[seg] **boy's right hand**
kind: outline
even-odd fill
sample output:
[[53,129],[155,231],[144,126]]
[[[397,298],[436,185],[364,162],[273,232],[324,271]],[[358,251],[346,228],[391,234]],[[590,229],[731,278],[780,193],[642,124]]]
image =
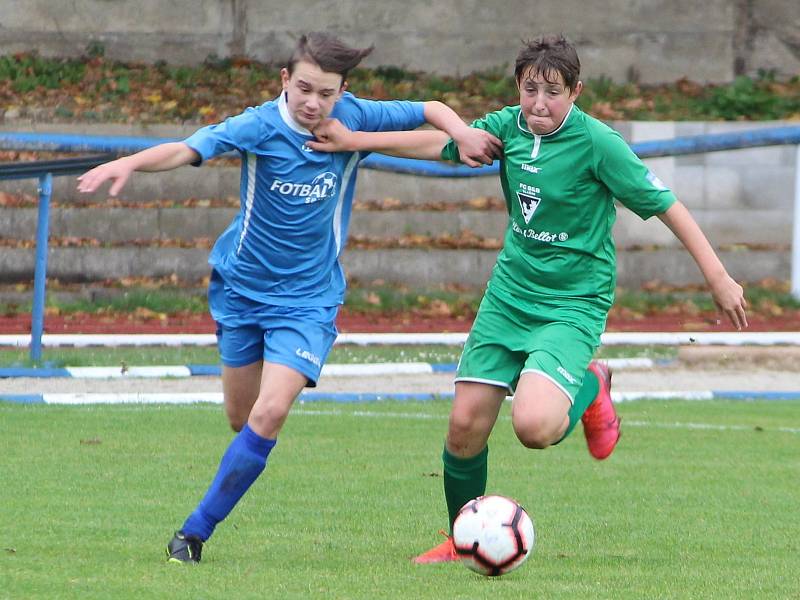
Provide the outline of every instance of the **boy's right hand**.
[[744,296],[743,288],[725,272],[717,279],[709,282],[713,300],[719,312],[725,315],[738,330],[748,327],[746,315],[747,303]]
[[100,165],[90,170],[78,177],[78,182],[77,190],[82,193],[91,193],[97,190],[105,181],[110,180],[113,182],[109,190],[110,196],[116,196],[126,183],[134,169],[126,159],[128,157],[125,157],[106,163]]
[[480,167],[483,165],[491,165],[495,159],[500,159],[503,155],[503,144],[501,140],[489,132],[478,128],[470,127],[465,127],[454,140],[458,147],[461,162],[473,168]]
[[353,132],[349,129],[337,119],[333,118],[326,118],[312,131],[318,141],[310,141],[305,144],[312,150],[326,152],[342,152],[353,151],[352,142]]

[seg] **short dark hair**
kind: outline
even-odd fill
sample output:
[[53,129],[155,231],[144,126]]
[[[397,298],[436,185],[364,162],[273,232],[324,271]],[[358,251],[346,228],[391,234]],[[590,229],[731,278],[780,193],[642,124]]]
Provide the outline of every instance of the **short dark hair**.
[[560,73],[567,88],[573,91],[578,82],[580,74],[580,62],[575,47],[563,35],[548,34],[531,41],[525,42],[517,57],[515,67],[515,79],[519,85],[523,76],[530,71],[534,74],[541,74],[545,80],[552,83],[551,79],[556,73]]
[[341,75],[344,82],[350,70],[357,66],[363,58],[371,53],[374,47],[362,48],[352,48],[333,35],[322,32],[311,32],[301,36],[287,65],[287,70],[291,76],[296,64],[301,61],[306,61],[316,65],[324,72],[337,73]]

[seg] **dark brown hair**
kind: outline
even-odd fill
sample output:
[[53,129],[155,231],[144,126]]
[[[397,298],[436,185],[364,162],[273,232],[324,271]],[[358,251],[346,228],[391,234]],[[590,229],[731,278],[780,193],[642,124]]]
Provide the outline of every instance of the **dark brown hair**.
[[555,75],[560,73],[567,88],[572,91],[578,83],[580,72],[580,62],[575,47],[562,35],[548,34],[531,41],[525,42],[517,57],[515,67],[515,78],[519,86],[523,77],[529,72],[534,75],[539,73],[547,82],[554,83]]
[[323,32],[311,32],[301,36],[288,63],[287,68],[290,75],[299,61],[306,61],[316,65],[324,72],[337,73],[341,75],[344,82],[350,70],[358,65],[363,58],[371,53],[374,47],[362,48],[354,48],[347,45],[334,36]]

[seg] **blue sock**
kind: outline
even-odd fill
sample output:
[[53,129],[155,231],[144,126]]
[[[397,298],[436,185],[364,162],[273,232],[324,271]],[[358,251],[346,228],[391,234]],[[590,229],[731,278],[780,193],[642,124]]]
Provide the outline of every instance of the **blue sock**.
[[276,440],[264,438],[257,434],[246,424],[229,446],[222,458],[218,471],[205,496],[197,507],[186,520],[181,530],[184,534],[196,536],[205,541],[210,537],[218,523],[225,519],[240,499],[265,468],[269,453],[276,444]]

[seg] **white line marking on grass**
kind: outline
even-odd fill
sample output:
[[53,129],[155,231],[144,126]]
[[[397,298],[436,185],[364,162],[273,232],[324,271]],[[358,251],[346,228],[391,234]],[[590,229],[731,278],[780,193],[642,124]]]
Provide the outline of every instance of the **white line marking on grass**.
[[368,411],[351,411],[353,412],[334,410],[292,409],[291,414],[296,414],[314,416],[353,416],[373,418],[381,418],[385,417],[394,418],[414,419],[419,420],[439,419],[446,420],[450,416],[446,414],[438,415],[423,413],[382,412]]
[[671,423],[658,423],[643,421],[623,420],[625,426],[662,428],[667,429],[706,430],[721,431],[753,431],[757,429],[765,431],[774,431],[786,433],[800,434],[800,428],[783,427],[767,428],[757,425],[720,425],[704,423],[696,423],[692,422],[684,423],[677,422]]
[[674,391],[670,390],[662,391],[655,391],[650,391],[638,392],[634,391],[628,392],[611,392],[613,403],[618,403],[643,400],[668,400],[672,399],[689,400],[710,400],[714,399],[714,393],[709,390],[692,390]]
[[173,404],[212,403],[221,404],[223,400],[223,393],[199,393],[174,394],[170,393],[47,393],[42,396],[46,404],[78,405],[93,404],[127,404],[131,403],[144,404]]
[[365,376],[391,374],[428,374],[433,372],[432,364],[419,362],[399,363],[391,363],[383,362],[381,363],[355,364],[327,364],[323,366],[321,374],[325,376]]
[[179,378],[190,377],[192,374],[188,367],[175,365],[176,366],[134,366],[123,368],[119,366],[109,367],[65,367],[73,378],[94,379],[129,378],[162,378],[166,377]]
[[653,359],[644,357],[622,357],[618,358],[601,359],[601,362],[606,362],[609,368],[614,370],[635,369],[643,369],[654,368],[657,364]]
[[[311,416],[352,416],[372,418],[392,418],[425,420],[436,419],[446,420],[450,416],[443,414],[391,412],[369,411],[351,411],[296,408],[292,410],[292,414]],[[728,431],[752,431],[761,426],[751,425],[721,425],[706,423],[684,423],[676,422],[670,423],[630,420],[623,420],[624,426],[661,428],[670,429],[701,430]],[[800,434],[800,428],[782,427],[762,427],[763,431],[767,431]],[[510,421],[510,416],[502,415],[497,420]]]

